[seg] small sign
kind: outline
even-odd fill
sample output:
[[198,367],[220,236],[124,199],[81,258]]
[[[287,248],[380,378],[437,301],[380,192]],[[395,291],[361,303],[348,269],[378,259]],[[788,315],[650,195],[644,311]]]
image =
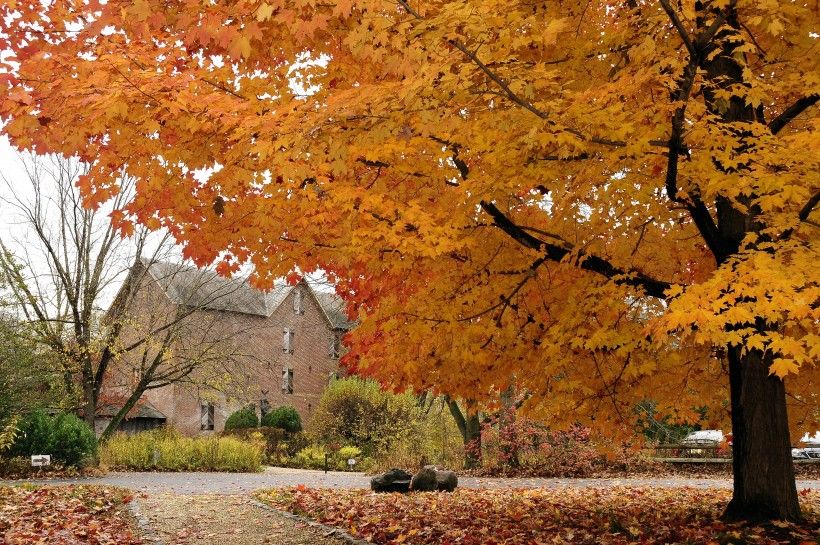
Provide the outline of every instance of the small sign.
[[349,458],[347,462],[348,464],[351,468],[357,463],[355,459],[353,458]]
[[47,466],[51,465],[51,455],[31,455],[31,465],[34,467],[38,467]]

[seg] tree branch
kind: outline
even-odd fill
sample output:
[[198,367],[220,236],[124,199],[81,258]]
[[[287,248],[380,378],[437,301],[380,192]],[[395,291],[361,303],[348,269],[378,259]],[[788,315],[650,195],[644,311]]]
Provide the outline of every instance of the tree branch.
[[817,103],[820,98],[820,94],[814,94],[799,99],[792,105],[784,110],[781,114],[771,121],[768,126],[771,131],[774,135],[778,134],[786,125],[807,109]]
[[670,4],[668,0],[660,0],[660,3],[683,41],[691,57],[696,57],[697,52],[691,38],[684,27],[681,21]]
[[[664,292],[671,287],[670,283],[652,278],[636,270],[625,270],[617,267],[608,261],[600,257],[579,251],[573,260],[573,264],[581,269],[596,273],[612,280],[617,284],[633,286],[642,289],[647,295],[665,300]],[[494,220],[494,224],[523,246],[535,250],[544,252],[544,259],[556,262],[561,262],[572,253],[573,249],[542,241],[527,232],[517,225],[491,202],[481,201],[480,206]]]
[[820,191],[812,196],[799,212],[798,216],[801,221],[807,221],[810,214],[814,208],[820,201]]

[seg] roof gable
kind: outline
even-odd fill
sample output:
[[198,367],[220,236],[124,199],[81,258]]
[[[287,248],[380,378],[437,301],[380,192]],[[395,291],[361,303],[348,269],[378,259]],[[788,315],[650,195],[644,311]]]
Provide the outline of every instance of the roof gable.
[[[247,278],[225,278],[212,271],[200,269],[185,265],[143,259],[142,264],[157,284],[174,304],[191,307],[269,317],[287,298],[295,287],[284,284],[277,286],[267,292],[251,286]],[[349,329],[352,325],[345,314],[343,300],[334,293],[317,291],[310,283],[303,280],[302,282],[315,299],[332,328],[337,329]]]

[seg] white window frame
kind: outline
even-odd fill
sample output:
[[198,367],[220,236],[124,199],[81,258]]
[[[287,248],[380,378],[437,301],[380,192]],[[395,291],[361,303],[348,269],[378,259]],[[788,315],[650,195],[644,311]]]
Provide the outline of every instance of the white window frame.
[[293,329],[287,328],[283,328],[283,353],[293,354],[294,350],[294,339],[295,333]]
[[300,289],[296,288],[293,295],[293,310],[295,314],[303,314],[304,312],[302,302],[302,292]]
[[215,405],[212,403],[200,403],[201,413],[200,431],[214,431],[215,427]]
[[293,385],[294,379],[294,373],[292,368],[287,367],[283,367],[282,374],[282,393],[287,394],[293,394],[294,389]]
[[331,332],[331,337],[328,348],[328,356],[332,359],[337,359],[340,357],[341,349],[341,335],[337,332]]

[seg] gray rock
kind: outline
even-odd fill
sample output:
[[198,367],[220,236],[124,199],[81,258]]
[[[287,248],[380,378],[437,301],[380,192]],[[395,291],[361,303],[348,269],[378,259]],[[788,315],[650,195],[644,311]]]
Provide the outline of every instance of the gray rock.
[[371,478],[371,489],[375,492],[398,492],[405,493],[410,490],[412,475],[401,469],[392,469],[384,473],[377,475]]
[[453,492],[458,484],[458,479],[456,474],[454,471],[446,470],[440,470],[436,472],[437,490],[442,491]]
[[431,466],[426,466],[415,474],[412,478],[410,485],[410,489],[414,491],[434,491],[438,489],[437,478],[437,471]]

